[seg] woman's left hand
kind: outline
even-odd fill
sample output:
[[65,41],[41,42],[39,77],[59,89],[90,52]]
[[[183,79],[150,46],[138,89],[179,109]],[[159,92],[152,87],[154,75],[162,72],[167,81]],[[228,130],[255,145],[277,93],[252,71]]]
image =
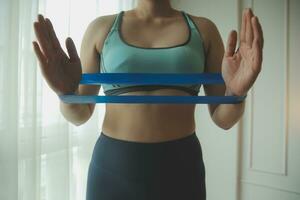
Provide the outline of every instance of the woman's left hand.
[[246,95],[248,91],[252,86],[261,70],[262,61],[263,55],[263,50],[262,52],[264,42],[262,29],[257,17],[253,15],[252,10],[250,9],[245,9],[243,13],[243,17],[242,21],[239,46],[238,50],[235,52],[237,41],[237,32],[232,30],[229,36],[225,53],[223,58],[222,65],[222,75],[225,82],[227,95],[234,95],[241,96]]

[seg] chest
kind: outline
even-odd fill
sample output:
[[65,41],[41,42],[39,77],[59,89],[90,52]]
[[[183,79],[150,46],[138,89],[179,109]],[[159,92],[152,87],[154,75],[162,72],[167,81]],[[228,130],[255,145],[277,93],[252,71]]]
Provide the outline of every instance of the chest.
[[108,36],[105,42],[101,56],[102,63],[101,64],[104,72],[127,72],[137,73],[141,72],[148,73],[201,73],[204,69],[205,56],[204,54],[203,41],[195,28],[191,25],[189,25],[188,18],[183,18],[186,20],[175,20],[174,22],[154,23],[143,22],[131,20],[125,21],[124,22],[120,16],[120,21],[118,21],[118,29],[114,29]]
[[124,42],[138,47],[151,48],[171,47],[179,45],[185,43],[189,38],[190,31],[188,27],[184,21],[178,21],[180,20],[165,22],[158,23],[148,22],[143,22],[132,20],[127,20],[125,19],[120,26],[120,30],[119,31],[122,38]]

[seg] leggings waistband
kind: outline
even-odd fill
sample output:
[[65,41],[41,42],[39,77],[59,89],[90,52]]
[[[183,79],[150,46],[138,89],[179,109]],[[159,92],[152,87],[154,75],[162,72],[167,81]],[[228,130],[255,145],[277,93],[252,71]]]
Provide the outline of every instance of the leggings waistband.
[[91,164],[96,167],[110,172],[116,174],[130,178],[144,178],[153,176],[157,176],[169,173],[178,173],[182,170],[194,170],[191,168],[196,168],[202,165],[202,152],[200,143],[195,132],[188,136],[173,140],[152,143],[129,141],[117,139],[111,137],[102,132],[95,145],[92,157]]

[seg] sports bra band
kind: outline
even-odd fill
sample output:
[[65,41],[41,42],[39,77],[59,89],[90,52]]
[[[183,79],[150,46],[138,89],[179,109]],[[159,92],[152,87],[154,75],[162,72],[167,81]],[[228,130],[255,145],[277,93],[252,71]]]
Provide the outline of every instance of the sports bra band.
[[[187,74],[166,74],[168,73],[160,74],[142,74],[137,73],[133,74],[127,73],[109,73],[105,74],[99,73],[97,74],[83,74],[80,83],[81,84],[97,85],[101,83],[120,83],[151,84],[155,83],[164,84],[179,84],[177,83],[185,84],[190,83],[213,84],[219,84],[224,83],[221,73],[209,73]],[[66,103],[145,103],[162,103],[173,104],[171,103],[180,104],[220,104],[218,103],[227,104],[232,104],[241,103],[245,99],[247,95],[243,96],[157,96],[149,95],[145,96],[135,95],[109,96],[88,96],[80,95],[69,94],[65,95],[60,95],[59,98]]]

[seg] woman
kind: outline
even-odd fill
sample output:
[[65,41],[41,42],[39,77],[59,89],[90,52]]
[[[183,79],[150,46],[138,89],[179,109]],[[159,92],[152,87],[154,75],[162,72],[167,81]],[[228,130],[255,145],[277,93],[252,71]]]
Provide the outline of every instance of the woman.
[[[79,85],[82,73],[117,72],[149,72],[184,73],[221,72],[226,85],[204,85],[205,95],[246,95],[254,83],[261,69],[262,59],[263,37],[261,26],[257,18],[249,8],[244,11],[240,35],[239,48],[235,51],[237,43],[237,31],[231,31],[228,40],[225,52],[221,37],[214,23],[206,18],[193,16],[181,11],[176,10],[171,7],[170,0],[139,0],[136,9],[100,17],[90,23],[84,35],[79,59],[74,43],[71,38],[67,38],[66,45],[69,56],[63,51],[58,41],[50,20],[40,15],[34,25],[35,32],[39,43],[33,42],[34,49],[40,63],[42,73],[50,87],[59,95],[74,93],[78,95],[98,95],[100,87],[93,85]],[[202,200],[206,199],[205,172],[205,167],[203,162],[201,146],[195,132],[195,122],[194,117],[195,105],[191,104],[106,104],[106,111],[101,133],[94,149],[88,173],[87,194],[87,200],[142,199],[177,199]],[[114,85],[102,84],[103,88],[106,95],[197,95],[201,85],[179,86],[160,86]],[[216,125],[226,130],[231,128],[242,116],[245,103],[231,104],[208,105],[211,116]],[[77,126],[86,122],[91,116],[96,104],[66,104],[61,101],[60,106],[61,112],[66,119]]]

